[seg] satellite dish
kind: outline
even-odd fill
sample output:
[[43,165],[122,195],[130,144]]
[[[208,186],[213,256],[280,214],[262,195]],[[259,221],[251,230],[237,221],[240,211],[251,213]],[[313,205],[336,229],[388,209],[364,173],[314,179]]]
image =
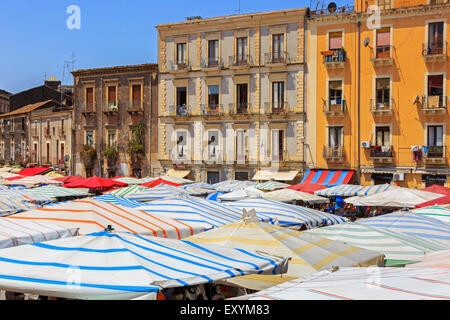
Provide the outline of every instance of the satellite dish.
[[330,13],[334,13],[336,11],[337,7],[336,3],[332,2],[328,5],[328,7],[327,8]]
[[365,48],[366,47],[368,46],[370,42],[370,38],[365,38],[363,43]]

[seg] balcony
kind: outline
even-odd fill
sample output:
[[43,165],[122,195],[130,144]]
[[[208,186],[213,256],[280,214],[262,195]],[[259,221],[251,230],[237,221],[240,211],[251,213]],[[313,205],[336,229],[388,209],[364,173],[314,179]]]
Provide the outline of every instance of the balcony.
[[66,134],[65,129],[62,127],[58,127],[57,129],[57,133],[58,137],[64,138]]
[[104,113],[108,113],[112,114],[113,113],[117,113],[118,111],[118,103],[116,102],[106,102],[103,107],[103,111]]
[[167,66],[170,73],[177,73],[188,72],[192,70],[190,63],[187,61],[169,61]]
[[33,139],[39,139],[39,135],[40,136],[38,128],[32,128],[31,131],[31,135]]
[[374,66],[388,66],[393,64],[393,57],[392,59],[393,51],[394,47],[392,45],[389,45],[385,46],[378,46],[371,51],[371,61]]
[[342,47],[341,49],[337,49],[329,50],[322,52],[323,56],[323,61],[324,65],[327,69],[342,68],[343,68],[346,60],[346,53],[345,51]]
[[132,113],[143,113],[144,111],[143,103],[142,100],[132,100],[127,103],[127,112]]
[[448,97],[446,96],[431,96],[423,95],[422,98],[421,108],[423,113],[426,114],[437,114],[446,113],[447,111],[447,103]]
[[344,149],[342,146],[336,147],[324,146],[323,151],[323,156],[326,161],[331,162],[342,162],[344,159]]
[[422,45],[422,55],[424,59],[424,61],[428,63],[439,62],[445,62],[447,58],[447,43],[443,41],[438,41],[436,42]]
[[265,65],[268,66],[274,66],[285,65],[291,62],[288,52],[284,51],[285,52],[281,52],[273,51],[275,52],[271,52],[265,53]]
[[200,107],[202,116],[220,116],[224,115],[224,109],[222,104],[215,104],[211,105],[201,105]]
[[343,116],[345,112],[346,104],[346,103],[345,99],[337,98],[338,99],[333,99],[323,100],[323,112],[328,116]]
[[44,135],[46,138],[50,138],[51,134],[50,136],[50,129],[51,128],[47,127],[45,128],[44,129]]
[[93,102],[89,103],[85,103],[87,102],[81,104],[81,110],[82,114],[87,115],[97,112],[95,110],[95,104]]
[[373,162],[378,163],[388,163],[393,161],[393,147],[390,145],[387,145],[383,146],[371,146],[370,149],[370,158]]
[[215,58],[213,59],[201,59],[200,63],[200,67],[201,69],[205,69],[218,70],[223,68],[224,67],[223,63],[222,58]]
[[230,115],[234,116],[245,115],[249,115],[250,111],[251,105],[250,103],[233,103],[229,104],[229,109]]
[[190,108],[189,106],[185,105],[175,106],[171,105],[170,107],[169,105],[169,116],[174,117],[187,117],[191,115]]
[[249,67],[252,65],[253,65],[252,57],[249,55],[235,55],[233,56],[229,56],[229,60],[228,65],[229,68],[242,68]]
[[423,154],[423,159],[424,163],[429,165],[432,164],[444,164],[446,163],[446,159],[445,146],[426,146],[427,152]]
[[370,110],[373,115],[376,116],[392,115],[393,105],[393,100],[394,99],[390,98],[388,99],[384,99],[384,101],[381,101],[377,99],[370,99]]
[[267,114],[273,116],[281,115],[285,115],[289,112],[288,103],[286,102],[265,102],[264,107],[264,114]]

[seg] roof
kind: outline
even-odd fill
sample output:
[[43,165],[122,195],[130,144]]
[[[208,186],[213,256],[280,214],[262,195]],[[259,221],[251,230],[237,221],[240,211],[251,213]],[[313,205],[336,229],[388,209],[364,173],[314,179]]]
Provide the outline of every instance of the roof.
[[24,114],[28,113],[37,109],[43,106],[52,102],[54,103],[58,103],[56,101],[52,100],[47,100],[47,101],[35,103],[36,104],[30,104],[18,109],[8,113],[2,114],[1,113],[0,118],[17,115]]
[[158,71],[158,63],[146,63],[148,64],[130,65],[118,66],[98,68],[86,69],[81,69],[70,72],[75,76],[78,76],[100,74],[107,74],[123,72],[129,72],[152,71]]

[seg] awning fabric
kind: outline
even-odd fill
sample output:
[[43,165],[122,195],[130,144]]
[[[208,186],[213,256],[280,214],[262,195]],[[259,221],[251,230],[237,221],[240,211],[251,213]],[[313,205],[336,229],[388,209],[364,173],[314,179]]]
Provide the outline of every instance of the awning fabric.
[[300,184],[307,183],[312,183],[324,185],[329,187],[348,183],[353,175],[354,171],[343,171],[321,170],[315,170],[310,169],[309,168]]
[[110,300],[155,299],[156,293],[161,288],[181,287],[202,284],[247,274],[278,274],[287,272],[288,259],[255,252],[213,245],[123,233],[98,232],[92,234],[2,249],[0,256],[2,266],[0,273],[0,287],[10,291],[77,299]]
[[255,174],[252,179],[253,180],[270,180],[285,181],[289,181],[294,180],[297,175],[300,171],[291,171],[283,172],[279,171],[275,172],[267,170],[260,170],[255,173]]
[[409,211],[420,215],[423,215],[431,217],[445,222],[449,224],[450,226],[450,209],[442,206],[434,205],[435,206],[422,207]]
[[192,171],[190,170],[181,170],[169,169],[166,175],[175,177],[180,178],[184,178]]
[[35,167],[31,168],[26,168],[16,173],[23,176],[32,176],[40,174],[43,174],[49,171],[52,171],[52,168],[44,167]]

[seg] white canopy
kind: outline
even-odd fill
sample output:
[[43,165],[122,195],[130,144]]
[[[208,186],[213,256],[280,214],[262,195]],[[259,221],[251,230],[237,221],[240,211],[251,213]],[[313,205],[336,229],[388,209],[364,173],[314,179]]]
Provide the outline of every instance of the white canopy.
[[268,199],[285,202],[289,202],[298,200],[310,203],[312,204],[329,203],[329,199],[312,194],[307,193],[290,189],[286,187],[285,189],[281,189],[269,192],[262,194],[262,198]]
[[354,197],[343,200],[347,203],[351,203],[355,206],[388,207],[395,207],[404,208],[402,207],[412,208],[421,203],[438,198],[442,197],[442,194],[438,194],[414,189],[404,188],[398,187],[386,191],[362,197]]
[[226,201],[236,201],[251,198],[257,198],[261,197],[263,193],[265,192],[258,189],[253,186],[248,186],[250,187],[245,187],[244,189],[240,189],[235,191],[220,195],[217,197],[219,200]]
[[125,233],[100,232],[88,235],[56,240],[0,250],[0,288],[10,291],[77,299],[113,300],[126,299],[155,299],[156,292],[161,288],[181,287],[200,284],[248,274],[277,274],[286,272],[288,259],[267,255],[267,254],[177,240],[142,236]]

